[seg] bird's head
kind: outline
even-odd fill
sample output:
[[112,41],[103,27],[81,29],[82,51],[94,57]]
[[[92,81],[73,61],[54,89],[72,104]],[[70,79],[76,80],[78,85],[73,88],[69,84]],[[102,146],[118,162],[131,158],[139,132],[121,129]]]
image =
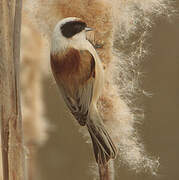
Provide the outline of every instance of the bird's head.
[[86,40],[86,32],[92,30],[92,28],[87,27],[87,24],[79,18],[73,17],[70,17],[63,19],[57,23],[57,24],[54,29],[52,36],[52,51],[57,51],[55,52],[61,51],[69,47],[71,47],[79,49],[83,48],[84,45],[83,44]]

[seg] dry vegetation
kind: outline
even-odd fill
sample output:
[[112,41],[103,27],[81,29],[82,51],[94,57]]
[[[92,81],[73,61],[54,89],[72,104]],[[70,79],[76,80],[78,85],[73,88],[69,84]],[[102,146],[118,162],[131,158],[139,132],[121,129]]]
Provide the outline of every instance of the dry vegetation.
[[[76,16],[82,18],[88,24],[95,29],[95,33],[89,37],[93,43],[102,47],[97,50],[104,64],[106,73],[106,87],[102,96],[99,101],[99,108],[103,117],[105,124],[119,148],[120,159],[131,168],[138,171],[143,170],[154,173],[158,165],[158,161],[147,155],[134,127],[136,119],[142,118],[142,112],[136,113],[137,109],[132,101],[134,100],[136,95],[141,95],[145,93],[138,86],[138,81],[140,74],[137,69],[138,66],[144,58],[146,52],[145,45],[145,41],[152,26],[154,18],[161,15],[167,17],[172,13],[168,11],[169,5],[169,1],[165,0],[142,0],[112,0],[114,1],[100,0],[86,1],[80,0],[73,1],[67,0],[63,1],[59,0],[54,0],[50,1],[46,0],[39,0],[37,1],[31,1],[26,7],[34,13],[34,20],[43,34],[45,34],[48,39],[50,39],[53,27],[62,18],[70,16]],[[169,11],[173,11],[171,7]]]
[[0,55],[1,59],[0,64],[0,121],[1,141],[2,163],[2,171],[0,175],[3,175],[3,179],[6,180],[12,179],[17,180],[25,180],[25,156],[23,143],[22,122],[21,114],[20,97],[19,73],[20,55],[20,39],[21,21],[21,17],[22,1],[20,0],[18,1],[12,1],[10,4],[6,1],[2,1],[0,4],[0,10],[1,14],[0,19]]

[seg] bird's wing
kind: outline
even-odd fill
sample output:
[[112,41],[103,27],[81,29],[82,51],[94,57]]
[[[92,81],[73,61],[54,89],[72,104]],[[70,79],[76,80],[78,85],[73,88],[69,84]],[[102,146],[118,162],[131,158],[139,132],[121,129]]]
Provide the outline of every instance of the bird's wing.
[[[64,100],[71,112],[78,121],[80,125],[84,126],[86,123],[86,121],[88,114],[89,107],[92,99],[94,82],[95,72],[95,62],[94,58],[89,51],[78,51],[73,49],[73,51],[72,51],[66,55],[64,60],[67,64],[61,64],[63,67],[59,73],[56,73],[54,69],[59,67],[58,64],[55,68],[56,63],[53,63],[53,59],[51,57],[51,63],[54,76],[63,96]],[[69,68],[66,71],[65,68]],[[70,65],[73,64],[73,66]]]

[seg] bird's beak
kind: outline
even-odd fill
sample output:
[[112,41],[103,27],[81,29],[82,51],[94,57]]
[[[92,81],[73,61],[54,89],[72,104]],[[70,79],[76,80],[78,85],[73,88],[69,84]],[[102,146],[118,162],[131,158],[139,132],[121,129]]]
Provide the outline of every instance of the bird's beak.
[[87,27],[86,26],[85,31],[93,31],[93,29],[89,27]]

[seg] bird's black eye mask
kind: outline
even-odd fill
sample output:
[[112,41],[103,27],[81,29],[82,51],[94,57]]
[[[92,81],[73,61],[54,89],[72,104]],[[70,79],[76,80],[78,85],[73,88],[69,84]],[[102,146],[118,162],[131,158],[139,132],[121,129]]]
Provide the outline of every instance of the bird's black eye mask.
[[68,22],[61,26],[61,31],[64,37],[68,38],[72,38],[71,37],[85,29],[85,27],[87,27],[86,23],[81,21],[70,21],[72,22]]

